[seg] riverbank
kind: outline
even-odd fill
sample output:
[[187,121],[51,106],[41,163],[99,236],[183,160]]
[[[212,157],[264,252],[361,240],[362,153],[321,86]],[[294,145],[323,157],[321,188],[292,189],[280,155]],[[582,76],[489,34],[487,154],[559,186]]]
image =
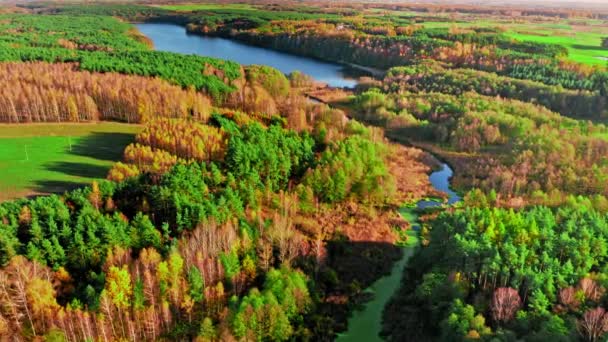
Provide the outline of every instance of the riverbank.
[[[419,244],[418,231],[411,229],[408,233],[408,237],[407,246],[403,248],[403,255],[401,259],[395,263],[389,275],[379,279],[364,291],[373,296],[373,299],[363,305],[362,310],[355,310],[348,322],[348,331],[338,335],[337,341],[341,342],[352,341],[370,342],[377,341],[382,341],[379,334],[382,329],[382,314],[386,305],[399,287],[401,282],[403,270]],[[417,214],[410,212],[414,215],[414,219],[417,220]],[[405,219],[412,219],[412,217],[401,216]],[[411,225],[414,222],[409,221]]]
[[[355,311],[348,321],[348,330],[344,333],[339,335],[338,341],[353,341],[357,342],[382,341],[380,334],[382,330],[382,318],[384,309],[392,297],[400,287],[406,265],[412,255],[419,244],[418,234],[419,230],[418,211],[424,209],[442,206],[444,202],[422,199],[417,202],[415,207],[404,206],[400,211],[400,216],[408,222],[410,228],[407,234],[407,240],[403,249],[403,257],[395,263],[390,274],[379,279],[365,290],[374,296],[372,300],[364,304],[362,308]],[[452,191],[449,184],[453,171],[446,163],[442,163],[440,169],[433,172],[429,175],[429,180],[435,190],[446,193],[448,205],[456,203],[461,199],[456,192]]]

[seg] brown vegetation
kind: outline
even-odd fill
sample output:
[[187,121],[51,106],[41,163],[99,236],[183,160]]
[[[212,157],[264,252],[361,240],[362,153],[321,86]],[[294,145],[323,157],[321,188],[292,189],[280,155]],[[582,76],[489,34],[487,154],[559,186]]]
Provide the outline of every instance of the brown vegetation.
[[518,293],[516,289],[504,287],[500,287],[502,288],[497,288],[494,292],[492,300],[492,316],[495,322],[507,322],[514,318],[516,311],[521,307],[522,303]]
[[[154,340],[181,320],[190,322],[203,317],[217,317],[227,298],[222,283],[224,272],[218,258],[221,253],[229,252],[232,245],[237,242],[236,228],[229,224],[222,226],[207,224],[196,229],[178,243],[178,250],[165,259],[153,248],[141,250],[138,258],[133,259],[130,252],[118,248],[110,252],[103,268],[106,273],[106,285],[101,295],[99,312],[95,312],[76,307],[61,307],[55,299],[74,289],[69,286],[73,281],[63,269],[53,273],[49,268],[20,256],[13,258],[7,266],[0,270],[0,338],[23,334],[24,330],[31,329],[31,335],[35,337],[57,330],[63,332],[67,341],[98,340]],[[204,293],[197,299],[191,297],[186,274],[194,268],[199,271],[205,284]],[[242,270],[243,276],[234,279],[236,291],[239,281],[247,281],[246,270]]]
[[136,140],[140,144],[164,150],[185,159],[194,159],[200,161],[222,160],[225,150],[227,138],[223,130],[210,126],[186,120],[166,119],[158,119],[149,123],[144,130],[137,135]]
[[105,120],[123,121],[133,123],[142,122],[155,117],[190,117],[198,119],[207,119],[211,106],[210,101],[203,95],[193,90],[185,90],[178,86],[171,85],[164,80],[134,76],[129,76],[112,73],[102,74],[77,71],[74,64],[21,63],[2,63],[0,67],[0,83],[12,85],[0,89],[0,122],[71,122]]
[[604,309],[600,307],[594,309],[590,309],[584,313],[582,319],[579,320],[578,325],[579,330],[584,337],[589,341],[595,341],[599,340],[601,336],[608,332],[608,315]]
[[395,243],[397,239],[395,228],[406,230],[410,228],[410,223],[403,219],[394,209],[409,201],[413,201],[428,196],[439,195],[433,189],[427,176],[438,163],[431,155],[417,148],[407,147],[397,144],[390,144],[390,149],[386,161],[388,167],[391,174],[395,179],[397,192],[394,197],[393,208],[372,208],[351,202],[340,205],[330,210],[319,209],[317,213],[311,218],[301,218],[298,222],[300,227],[306,234],[314,237],[319,235],[327,237],[337,234],[347,237],[349,241],[360,242]]

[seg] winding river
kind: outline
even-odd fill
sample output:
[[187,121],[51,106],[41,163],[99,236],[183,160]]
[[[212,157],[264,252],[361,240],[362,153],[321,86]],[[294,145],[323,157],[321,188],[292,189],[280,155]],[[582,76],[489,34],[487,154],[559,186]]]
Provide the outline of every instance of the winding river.
[[[340,65],[252,46],[227,39],[187,34],[185,28],[174,24],[154,23],[136,24],[140,31],[153,41],[155,48],[158,50],[215,57],[234,61],[244,65],[257,64],[263,64],[271,66],[287,74],[297,70],[305,73],[333,87],[352,87],[356,86],[356,80],[348,75],[346,68]],[[348,323],[348,331],[340,335],[338,341],[360,341],[364,342],[381,341],[379,334],[381,330],[382,311],[392,295],[398,290],[404,268],[415,249],[414,245],[404,248],[403,257],[394,265],[390,275],[380,278],[366,291],[374,292],[374,298],[365,304],[363,310],[354,312]],[[446,164],[442,162],[441,169],[430,174],[429,179],[434,188],[448,195],[448,205],[460,201],[458,194],[451,190],[449,181],[453,174],[452,169]],[[417,217],[414,210],[403,208],[402,215],[411,222],[413,227],[417,228]],[[415,206],[420,209],[442,205],[441,201],[421,200]]]
[[[374,294],[373,299],[365,304],[362,310],[355,311],[348,321],[348,330],[344,333],[339,335],[337,341],[359,341],[363,342],[382,341],[378,333],[382,330],[382,316],[384,307],[386,306],[394,293],[399,289],[404,269],[409,259],[413,254],[417,245],[417,241],[405,248],[402,258],[396,262],[392,269],[390,274],[377,280],[366,290]],[[429,180],[432,186],[437,190],[444,192],[448,195],[447,204],[450,205],[460,201],[460,196],[450,188],[449,180],[453,175],[453,170],[445,163],[441,163],[441,169],[434,172],[429,175]],[[403,217],[409,221],[413,229],[418,230],[419,228],[416,211],[409,208],[403,208],[400,212]],[[429,200],[421,200],[416,203],[416,209],[423,209],[442,205],[442,202]]]

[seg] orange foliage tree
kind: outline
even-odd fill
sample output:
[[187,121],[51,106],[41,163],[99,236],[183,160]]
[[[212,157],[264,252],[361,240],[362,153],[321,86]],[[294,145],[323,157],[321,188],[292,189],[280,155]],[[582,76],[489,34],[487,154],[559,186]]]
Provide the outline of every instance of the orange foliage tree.
[[0,67],[0,83],[12,86],[0,88],[0,122],[71,122],[105,120],[114,120],[135,123],[144,122],[155,117],[185,117],[206,120],[210,112],[211,104],[208,98],[192,89],[185,90],[160,79],[107,73],[103,74],[77,71],[75,64],[19,63],[2,63]]

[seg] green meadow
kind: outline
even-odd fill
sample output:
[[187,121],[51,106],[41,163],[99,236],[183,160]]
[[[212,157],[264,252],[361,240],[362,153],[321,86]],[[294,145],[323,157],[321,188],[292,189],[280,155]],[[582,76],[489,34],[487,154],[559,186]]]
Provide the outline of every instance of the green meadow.
[[608,33],[604,34],[594,32],[590,32],[561,29],[544,33],[543,32],[529,33],[520,33],[517,31],[508,31],[507,35],[517,40],[556,44],[561,45],[567,48],[569,53],[568,58],[574,61],[590,65],[608,65],[608,49],[601,47],[601,41],[602,37],[607,37]]
[[84,185],[90,184],[93,180],[105,178],[109,169],[114,162],[121,159],[125,147],[134,140],[134,136],[139,130],[141,126],[115,123],[80,124],[60,123],[62,124],[50,124],[0,125],[0,193],[0,201],[26,196],[51,193],[58,193]]
[[552,22],[526,23],[488,20],[465,20],[443,21],[428,21],[421,23],[426,28],[437,28],[458,27],[462,28],[473,27],[501,27],[507,36],[520,41],[527,41],[562,45],[568,49],[568,59],[573,61],[590,65],[608,65],[608,49],[601,46],[602,38],[608,37],[608,25],[602,22],[590,20],[578,21],[569,21],[563,20]]

